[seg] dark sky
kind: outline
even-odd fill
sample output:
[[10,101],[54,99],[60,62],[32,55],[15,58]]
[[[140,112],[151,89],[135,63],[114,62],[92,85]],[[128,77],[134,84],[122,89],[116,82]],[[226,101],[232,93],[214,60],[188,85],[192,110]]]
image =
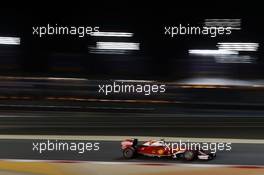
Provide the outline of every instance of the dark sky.
[[[120,7],[95,7],[91,5],[82,7],[42,7],[2,9],[0,12],[0,34],[3,36],[17,36],[21,37],[21,46],[11,52],[20,52],[13,63],[19,66],[14,70],[8,70],[8,74],[17,71],[27,72],[31,74],[52,73],[62,72],[68,75],[101,76],[106,74],[116,76],[128,76],[142,77],[150,75],[162,76],[175,75],[187,75],[191,68],[190,64],[191,60],[188,56],[188,49],[197,48],[214,48],[217,42],[221,41],[230,42],[254,42],[263,43],[264,36],[263,31],[263,19],[264,13],[260,6],[247,4],[219,5],[217,1],[213,8],[202,4],[198,6],[194,5],[171,5],[156,7],[156,8],[139,6],[134,7],[127,5]],[[79,38],[75,36],[47,36],[40,38],[32,35],[32,26],[45,26],[48,24],[56,24],[64,26],[72,25],[75,26],[100,26],[100,29],[107,31],[126,31],[135,33],[134,37],[129,42],[140,42],[140,51],[125,56],[115,55],[93,55],[88,52],[88,46],[94,42],[94,39],[90,37]],[[201,24],[205,18],[229,19],[238,18],[242,19],[242,30],[235,32],[229,36],[221,36],[213,38],[206,36],[180,36],[171,38],[164,35],[164,26],[184,24],[197,25]],[[262,45],[260,43],[259,56],[259,65],[261,65],[263,52]],[[60,66],[68,67],[74,68],[70,71],[58,71]],[[1,55],[2,59],[10,59],[5,55]],[[138,67],[138,72],[135,72],[135,67]],[[53,69],[50,67],[58,67]]]

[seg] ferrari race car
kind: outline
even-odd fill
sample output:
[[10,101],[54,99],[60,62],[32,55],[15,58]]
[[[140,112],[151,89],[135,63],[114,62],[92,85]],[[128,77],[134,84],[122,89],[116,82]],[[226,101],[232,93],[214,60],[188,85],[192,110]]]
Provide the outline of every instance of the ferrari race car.
[[181,159],[190,161],[193,160],[198,159],[205,160],[209,160],[213,159],[216,155],[215,153],[211,153],[211,151],[207,151],[194,149],[179,149],[177,148],[175,149],[169,146],[170,144],[165,142],[164,140],[152,140],[145,142],[142,144],[138,144],[138,139],[127,139],[121,142],[121,148],[123,152],[123,157],[126,159],[130,159],[135,157],[139,155],[142,155],[152,157],[170,157],[174,159]]

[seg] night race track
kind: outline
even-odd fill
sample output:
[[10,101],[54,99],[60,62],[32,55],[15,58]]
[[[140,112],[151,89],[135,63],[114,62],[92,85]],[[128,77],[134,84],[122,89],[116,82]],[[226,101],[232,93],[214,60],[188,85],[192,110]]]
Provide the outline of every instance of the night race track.
[[[58,135],[58,140],[62,141],[68,135],[80,135],[87,136],[91,135],[108,136],[122,136],[121,139],[126,139],[126,136],[156,136],[160,138],[165,137],[207,138],[212,138],[222,142],[226,139],[241,139],[243,142],[237,142],[232,144],[232,150],[227,152],[225,151],[218,152],[215,160],[209,161],[195,161],[190,163],[220,164],[251,165],[264,165],[264,145],[263,140],[264,126],[264,122],[261,111],[256,112],[254,116],[251,112],[242,114],[235,111],[217,111],[209,113],[198,112],[195,114],[182,113],[175,114],[128,113],[107,112],[107,113],[84,112],[26,111],[9,111],[1,111],[0,119],[1,123],[0,128],[1,134],[4,134],[8,137],[0,137],[0,159],[22,159],[55,160],[75,160],[98,161],[108,161],[127,162],[127,161],[152,162],[189,163],[184,161],[178,160],[143,158],[128,160],[123,160],[120,148],[120,140],[98,140],[100,143],[100,151],[96,152],[95,151],[83,154],[79,154],[75,152],[46,152],[41,154],[32,151],[32,141],[36,141],[36,139],[41,139],[41,135]],[[29,135],[34,135],[34,140],[24,140],[22,134]],[[251,143],[246,140],[258,139],[259,143]],[[81,140],[77,136],[71,140]],[[16,138],[12,137],[12,133],[16,135]],[[90,140],[96,141],[96,138]]]
[[119,112],[106,112],[102,113],[96,112],[66,112],[44,111],[1,111],[0,118],[0,134],[33,134],[38,135],[42,134],[53,135],[115,135],[162,136],[181,137],[224,138],[255,139],[264,139],[264,114],[260,111],[254,112],[244,112],[244,113],[233,111],[214,111],[208,112],[198,111],[195,113],[161,114],[157,113],[123,113],[120,109]]
[[130,161],[135,162],[146,162],[159,163],[163,162],[170,163],[193,163],[202,164],[200,163],[209,164],[219,164],[242,165],[264,165],[264,155],[263,144],[232,144],[232,151],[228,152],[218,152],[216,159],[209,161],[203,161],[199,160],[190,162],[179,160],[164,159],[154,158],[149,158],[143,157],[130,160],[126,160],[122,158],[122,153],[120,150],[120,142],[116,141],[100,141],[100,151],[93,151],[82,154],[79,154],[75,152],[62,152],[45,152],[41,154],[32,151],[32,140],[0,140],[0,155],[1,159],[14,159],[53,160],[70,160],[93,161],[105,161],[126,162]]

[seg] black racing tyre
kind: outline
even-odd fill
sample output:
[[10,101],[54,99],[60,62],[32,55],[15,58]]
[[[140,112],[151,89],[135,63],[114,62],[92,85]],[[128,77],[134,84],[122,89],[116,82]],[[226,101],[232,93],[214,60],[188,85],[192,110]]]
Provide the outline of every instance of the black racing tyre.
[[135,149],[131,147],[127,148],[126,147],[123,151],[123,157],[126,159],[130,159],[134,157],[135,155]]
[[209,156],[208,160],[211,160],[215,158],[216,156],[216,154],[210,153],[208,154]]
[[195,156],[195,153],[193,151],[189,151],[189,150],[183,153],[185,154],[183,156],[185,160],[190,161],[194,160]]

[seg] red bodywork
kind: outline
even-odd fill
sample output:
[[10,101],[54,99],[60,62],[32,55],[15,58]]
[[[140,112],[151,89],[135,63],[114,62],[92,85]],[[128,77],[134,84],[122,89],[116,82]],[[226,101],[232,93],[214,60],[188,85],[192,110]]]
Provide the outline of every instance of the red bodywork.
[[209,160],[213,159],[216,155],[215,153],[207,152],[200,149],[193,149],[193,150],[174,148],[170,143],[163,141],[165,140],[156,141],[158,140],[151,140],[146,142],[142,144],[138,144],[138,140],[136,139],[128,139],[121,142],[121,147],[123,151],[123,157],[127,159],[129,159],[134,157],[139,154],[140,155],[150,156],[155,157],[165,157],[180,158],[187,160],[192,160],[196,159]]
[[[143,144],[137,146],[135,151],[139,154],[151,156],[171,156],[172,154],[172,152],[170,148],[164,145],[162,146],[155,146],[149,145],[147,146]],[[131,139],[127,139],[121,143],[121,147],[123,150],[129,147],[132,147],[133,145],[133,140]],[[151,142],[150,140],[149,142]],[[146,141],[145,143],[147,143]]]

